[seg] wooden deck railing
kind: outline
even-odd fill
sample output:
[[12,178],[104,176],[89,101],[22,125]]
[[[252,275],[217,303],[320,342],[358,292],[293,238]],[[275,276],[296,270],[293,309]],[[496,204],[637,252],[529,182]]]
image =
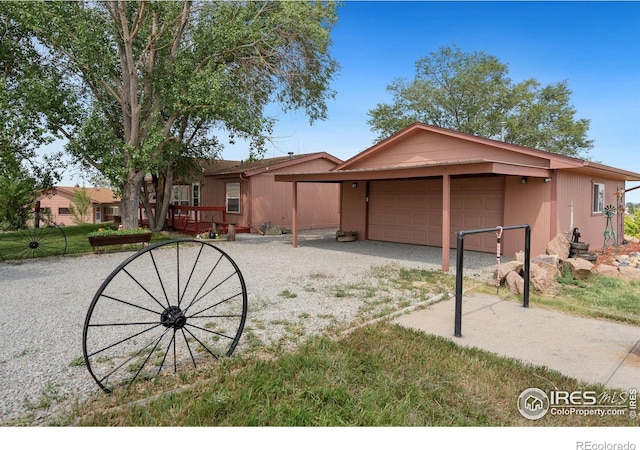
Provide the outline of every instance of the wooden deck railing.
[[[197,234],[209,231],[217,224],[227,224],[226,206],[190,206],[170,205],[168,213],[167,223],[176,230],[191,234]],[[214,220],[214,214],[210,214],[211,220],[202,218],[208,216],[207,211],[212,213],[221,212],[222,221]]]

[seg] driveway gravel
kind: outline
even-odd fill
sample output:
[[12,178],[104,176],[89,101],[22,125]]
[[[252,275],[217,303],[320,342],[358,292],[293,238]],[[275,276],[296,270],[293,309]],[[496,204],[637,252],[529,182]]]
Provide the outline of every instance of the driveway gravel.
[[[48,417],[62,412],[73,403],[102,393],[82,363],[82,334],[85,317],[94,295],[102,283],[132,252],[115,252],[24,261],[20,263],[0,262],[0,423],[5,424],[27,417],[34,423],[44,423]],[[347,286],[381,282],[372,275],[372,268],[394,265],[409,268],[440,270],[441,249],[414,245],[366,241],[336,242],[335,229],[301,232],[297,249],[291,246],[291,235],[267,236],[239,234],[236,241],[215,243],[237,263],[246,281],[249,301],[247,324],[236,353],[247,349],[249,333],[263,344],[296,342],[296,338],[321,333],[328,327],[345,327],[352,323],[375,317],[379,312],[369,305],[366,296],[354,294]],[[488,277],[495,265],[495,255],[469,252],[465,254],[465,275]],[[384,294],[393,299],[391,306],[400,309],[424,300],[409,298],[391,290]],[[455,273],[455,248],[451,253],[451,273]],[[295,337],[288,325],[296,325]]]

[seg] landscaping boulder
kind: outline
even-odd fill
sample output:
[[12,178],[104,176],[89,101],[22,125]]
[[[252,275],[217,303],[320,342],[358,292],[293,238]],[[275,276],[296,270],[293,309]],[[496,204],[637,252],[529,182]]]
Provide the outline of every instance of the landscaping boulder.
[[494,279],[499,279],[501,284],[505,279],[509,272],[515,271],[516,273],[520,273],[523,267],[523,263],[518,261],[511,261],[500,265],[495,274]]
[[522,294],[524,291],[524,278],[514,271],[512,271],[507,274],[506,279],[506,283],[509,289],[512,294]]
[[544,292],[548,290],[553,284],[555,280],[555,268],[548,270],[536,264],[530,264],[530,282],[538,292]]
[[582,280],[588,278],[592,274],[592,270],[594,266],[592,263],[582,258],[568,258],[563,262],[569,266],[571,273],[574,279],[578,280]]
[[558,234],[551,240],[547,246],[546,251],[546,255],[557,255],[560,260],[564,261],[568,259],[571,248],[571,245],[567,238],[562,234]]
[[525,253],[522,251],[520,251],[515,253],[515,260],[521,263],[524,263],[524,257]]
[[279,235],[283,234],[283,232],[282,228],[278,225],[270,225],[268,226],[267,226],[264,232],[265,235]]
[[626,279],[629,280],[640,280],[640,269],[626,266],[620,266],[618,269],[621,276]]
[[640,243],[640,239],[637,238],[637,237],[629,235],[624,235],[624,240],[630,243]]
[[622,276],[621,275],[617,267],[611,265],[603,264],[599,264],[594,270],[595,273],[599,275],[604,276],[615,278],[619,278]]
[[548,266],[558,267],[560,263],[560,257],[555,254],[542,254],[535,257],[530,261],[534,264],[537,264],[543,267]]

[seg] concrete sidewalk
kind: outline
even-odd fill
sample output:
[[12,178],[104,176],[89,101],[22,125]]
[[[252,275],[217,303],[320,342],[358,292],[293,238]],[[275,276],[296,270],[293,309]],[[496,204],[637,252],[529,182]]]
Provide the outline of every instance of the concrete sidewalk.
[[479,348],[501,355],[515,358],[527,363],[545,366],[577,379],[593,383],[600,383],[607,387],[627,390],[640,388],[640,327],[574,316],[537,308],[531,304],[529,308],[490,295],[478,294],[463,298],[462,317],[462,337],[454,337],[455,298],[433,304],[428,307],[394,319],[394,323],[422,330],[427,333],[447,337],[459,345]]

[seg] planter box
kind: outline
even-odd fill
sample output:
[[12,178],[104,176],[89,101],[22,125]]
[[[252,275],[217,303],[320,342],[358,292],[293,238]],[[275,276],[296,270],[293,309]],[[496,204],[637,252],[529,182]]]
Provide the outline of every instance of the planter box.
[[152,233],[139,233],[137,234],[117,235],[95,236],[88,237],[90,243],[93,247],[95,249],[102,246],[127,244],[138,243],[149,243],[152,235]]

